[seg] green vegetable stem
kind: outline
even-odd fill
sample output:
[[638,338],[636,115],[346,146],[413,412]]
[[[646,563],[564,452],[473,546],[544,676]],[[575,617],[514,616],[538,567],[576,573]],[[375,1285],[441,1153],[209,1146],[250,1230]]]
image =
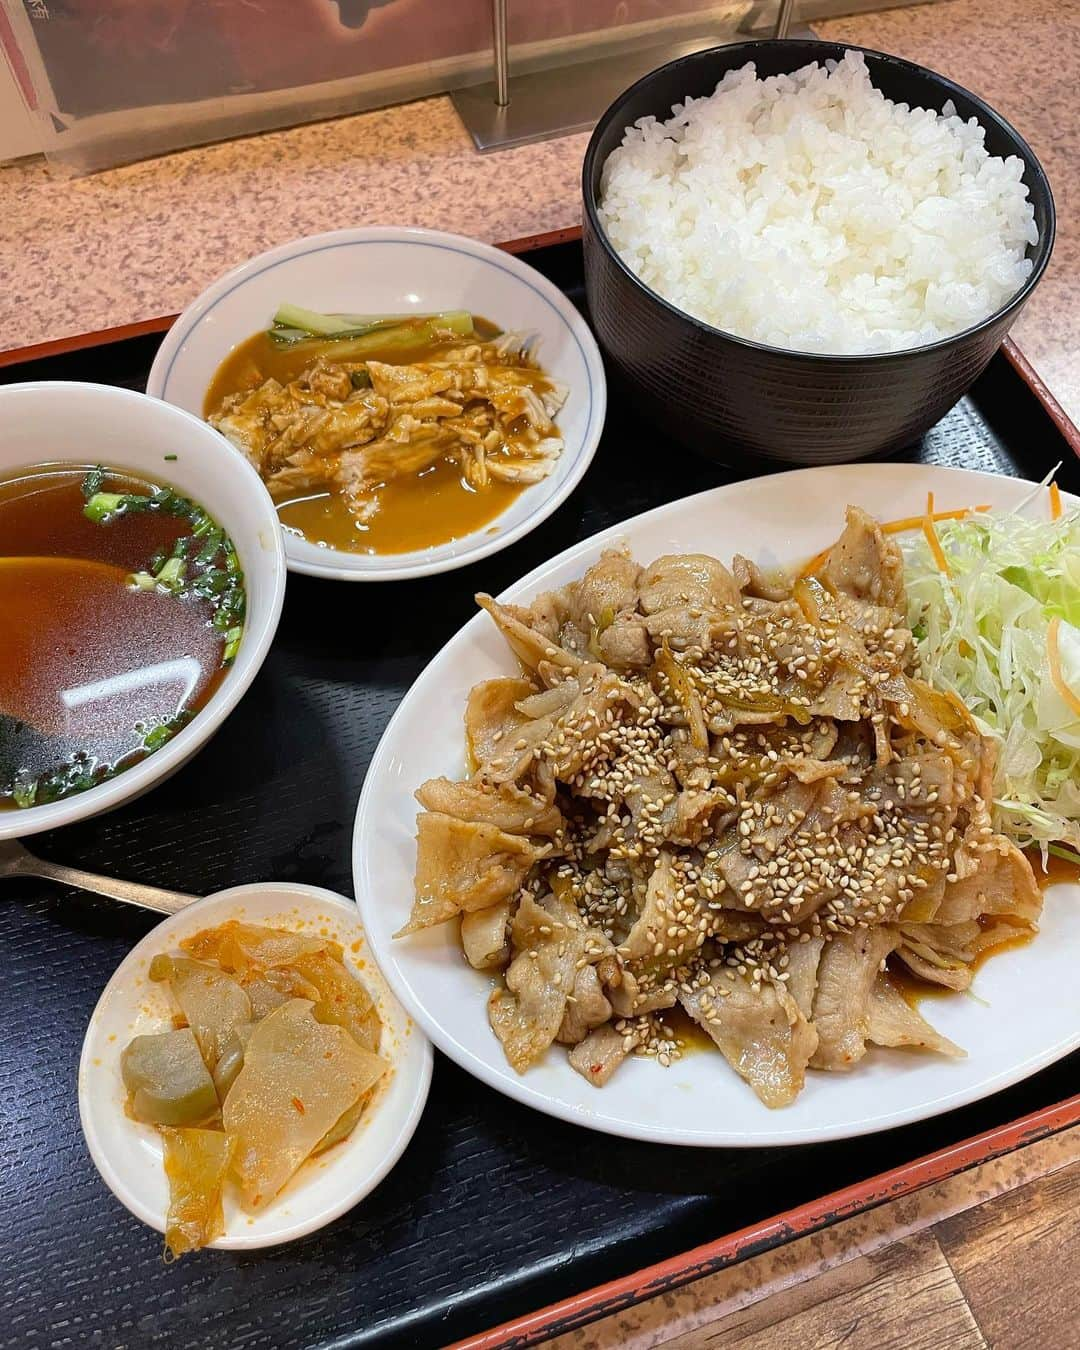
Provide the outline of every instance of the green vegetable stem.
[[84,515],[93,522],[106,527],[129,515],[152,512],[188,522],[189,532],[178,537],[169,554],[157,553],[145,568],[130,575],[127,582],[135,589],[167,593],[178,598],[195,597],[210,604],[212,626],[223,635],[222,666],[232,665],[243,638],[246,599],[244,575],[234,546],[221,526],[200,505],[168,488],[155,488],[150,494],[104,491],[105,472],[101,465],[89,471],[83,480]]

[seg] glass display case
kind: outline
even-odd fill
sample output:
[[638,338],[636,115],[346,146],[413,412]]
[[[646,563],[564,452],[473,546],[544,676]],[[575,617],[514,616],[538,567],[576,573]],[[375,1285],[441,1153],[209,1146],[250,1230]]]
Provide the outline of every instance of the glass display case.
[[204,142],[345,114],[453,90],[457,107],[482,149],[588,126],[613,93],[673,54],[774,28],[780,7],[795,24],[828,13],[887,7],[888,0],[783,0],[623,0],[266,0],[0,0],[0,44],[20,98],[33,117],[40,147],[53,163],[79,173]]

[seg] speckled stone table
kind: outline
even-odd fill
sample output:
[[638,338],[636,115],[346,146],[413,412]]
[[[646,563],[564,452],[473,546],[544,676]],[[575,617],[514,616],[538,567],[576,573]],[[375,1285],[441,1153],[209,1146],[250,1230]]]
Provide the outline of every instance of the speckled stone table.
[[[0,169],[0,351],[177,312],[218,274],[255,253],[302,234],[366,223],[408,223],[456,231],[499,242],[579,223],[579,175],[585,134],[484,156],[477,154],[447,99],[435,99],[180,153],[72,181],[57,179],[37,160]],[[822,36],[852,41],[925,62],[984,96],[1017,125],[1046,165],[1060,210],[1057,249],[1046,278],[1015,329],[1015,337],[1066,410],[1080,421],[1080,209],[1080,159],[1074,151],[1080,124],[1074,95],[1080,80],[1080,0],[951,0],[947,3],[831,21],[817,26]]]

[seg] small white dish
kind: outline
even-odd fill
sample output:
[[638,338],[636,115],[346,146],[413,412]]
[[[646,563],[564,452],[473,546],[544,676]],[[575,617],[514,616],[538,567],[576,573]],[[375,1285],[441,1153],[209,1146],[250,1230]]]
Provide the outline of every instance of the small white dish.
[[127,1117],[120,1054],[133,1036],[168,1028],[174,1010],[166,988],[148,980],[149,963],[156,954],[175,951],[181,939],[231,918],[329,934],[343,946],[346,960],[368,987],[384,1025],[379,1053],[392,1064],[351,1137],[305,1164],[273,1203],[256,1216],[244,1212],[232,1187],[227,1188],[224,1205],[225,1233],[211,1246],[226,1249],[251,1249],[275,1245],[304,1236],[345,1213],[370,1192],[391,1169],[411,1139],[427,1099],[432,1069],[432,1045],[394,997],[374,962],[353,902],[328,890],[301,884],[258,883],[224,890],[200,900],[160,924],[129,953],[107,985],[90,1020],[84,1040],[78,1078],[80,1119],[90,1155],[111,1192],[138,1218],[163,1233],[169,1198],[158,1131]]
[[20,383],[0,388],[0,476],[42,462],[65,461],[125,469],[153,482],[169,485],[205,508],[221,524],[235,545],[244,571],[247,595],[245,630],[236,659],[203,709],[163,747],[115,777],[84,792],[48,804],[0,811],[0,839],[21,838],[111,810],[138,796],[172,774],[214,734],[240,700],[266,658],[280,618],[286,577],[285,557],[273,502],[254,469],[240,456],[228,453],[220,436],[200,420],[175,407],[122,388],[69,381]]
[[268,325],[280,303],[289,302],[324,312],[423,314],[463,308],[505,327],[538,335],[538,357],[545,370],[569,388],[568,400],[556,419],[566,446],[550,477],[525,489],[503,513],[485,527],[453,541],[422,550],[375,556],[338,551],[288,533],[285,546],[290,569],[313,576],[354,581],[390,581],[429,575],[460,567],[501,550],[539,525],[567,498],[584,474],[597,448],[606,413],[606,384],[600,351],[585,321],[563,293],[525,261],[494,247],[458,235],[416,228],[365,227],[302,238],[261,254],[221,277],[183,311],[161,345],[150,373],[146,392],[201,416],[207,389],[221,361],[240,343]]
[[[414,891],[416,803],[412,792],[429,777],[462,777],[465,766],[462,714],[469,688],[483,679],[520,673],[516,661],[486,614],[478,614],[436,655],[405,696],[379,743],[367,772],[356,818],[353,849],[354,887],[374,955],[391,986],[441,1051],[488,1086],[540,1111],[594,1130],[668,1145],[761,1147],[837,1140],[892,1128],[966,1105],[1018,1082],[1080,1047],[1080,984],[1074,975],[1080,945],[1080,886],[1070,883],[1049,888],[1040,932],[1028,946],[993,958],[977,974],[972,997],[938,998],[924,1010],[935,1027],[968,1051],[964,1060],[875,1048],[849,1074],[812,1072],[800,1097],[785,1109],[769,1110],[718,1054],[691,1054],[666,1069],[645,1058],[630,1061],[600,1090],[573,1070],[560,1046],[522,1075],[512,1069],[488,1022],[486,1003],[494,983],[463,960],[456,923],[441,924],[400,940],[392,937],[410,913]],[[743,481],[664,505],[582,541],[534,570],[499,596],[503,602],[526,604],[538,594],[577,579],[604,550],[626,545],[642,564],[670,552],[702,551],[728,560],[738,551],[767,566],[800,564],[838,538],[846,503],[857,503],[883,520],[921,514],[931,490],[940,510],[986,503],[1005,511],[1019,506],[1033,486],[1016,478],[920,465],[872,463],[810,469]]]

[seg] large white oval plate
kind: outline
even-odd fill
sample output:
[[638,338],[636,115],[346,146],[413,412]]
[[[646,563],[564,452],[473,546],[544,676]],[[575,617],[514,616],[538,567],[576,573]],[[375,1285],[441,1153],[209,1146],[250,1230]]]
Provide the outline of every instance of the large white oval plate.
[[[1042,931],[1030,945],[988,962],[976,976],[974,996],[936,999],[926,1010],[934,1025],[969,1052],[963,1061],[874,1048],[850,1074],[811,1072],[798,1101],[783,1110],[766,1109],[719,1055],[693,1053],[666,1070],[650,1060],[630,1060],[602,1090],[587,1084],[558,1048],[522,1077],[509,1067],[484,1010],[491,983],[464,963],[453,923],[396,942],[391,936],[411,909],[416,786],[430,776],[463,774],[462,713],[470,686],[494,675],[516,673],[514,660],[485,614],[476,616],[443,648],[408,692],[382,739],[366,777],[354,834],[354,887],[373,952],[393,990],[441,1050],[489,1086],[542,1111],[602,1132],[672,1144],[727,1147],[782,1145],[851,1137],[911,1122],[972,1102],[1024,1078],[1080,1046],[1080,983],[1074,975],[1080,944],[1080,885],[1057,885],[1047,891]],[[663,506],[588,539],[537,569],[500,598],[520,602],[577,577],[604,549],[626,543],[642,564],[665,552],[705,551],[726,560],[737,551],[768,565],[802,561],[836,539],[849,501],[885,519],[920,514],[932,489],[938,510],[988,503],[997,508],[1013,508],[1032,492],[1032,484],[993,475],[912,465],[874,464],[811,469],[743,482]]]

